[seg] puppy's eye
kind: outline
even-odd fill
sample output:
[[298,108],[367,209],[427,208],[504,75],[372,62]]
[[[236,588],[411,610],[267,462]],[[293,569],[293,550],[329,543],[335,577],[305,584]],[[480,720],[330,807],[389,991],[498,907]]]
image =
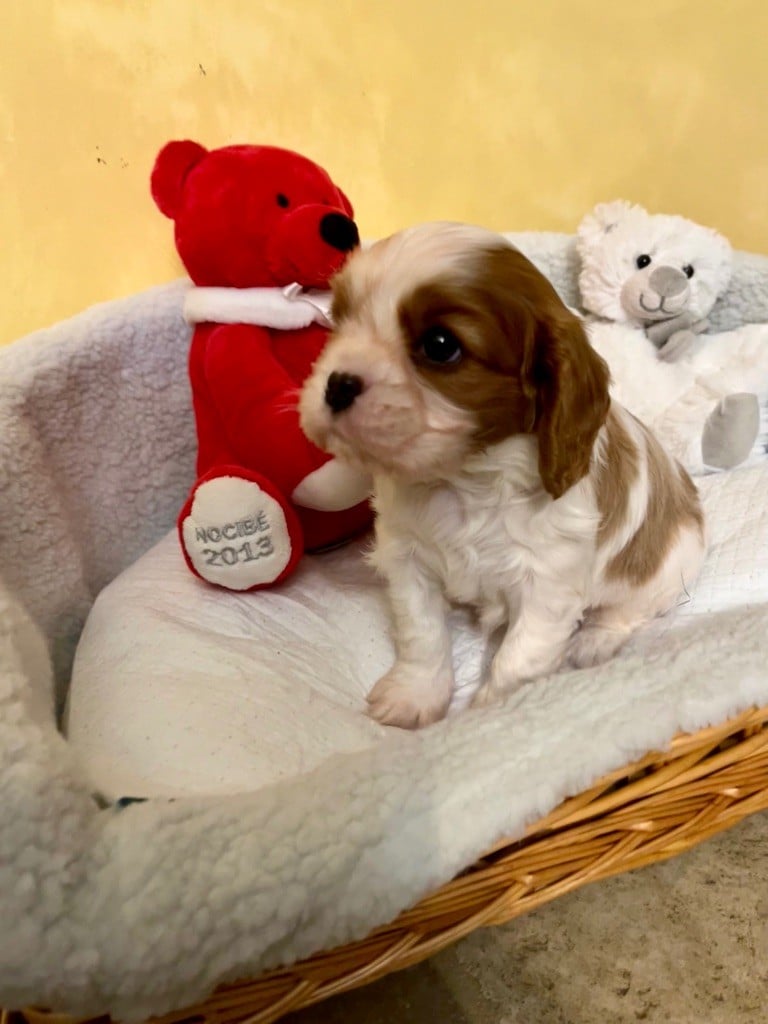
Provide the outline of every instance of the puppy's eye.
[[455,335],[445,327],[435,326],[425,331],[419,339],[417,350],[428,362],[439,365],[444,365],[456,363],[461,359],[463,352],[461,344]]
[[278,193],[276,197],[276,201],[278,205],[283,208],[287,208],[290,204],[290,200],[286,195],[282,193]]
[[642,269],[648,266],[652,261],[650,255],[646,254],[640,254],[636,259],[636,265],[638,269]]
[[686,276],[689,279],[693,277],[695,272],[694,267],[689,264],[682,267],[683,272]]

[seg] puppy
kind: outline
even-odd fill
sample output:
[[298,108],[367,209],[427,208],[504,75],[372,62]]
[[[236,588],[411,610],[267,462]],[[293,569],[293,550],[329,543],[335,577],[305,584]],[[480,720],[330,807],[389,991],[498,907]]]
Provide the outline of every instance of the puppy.
[[301,425],[319,447],[373,475],[377,518],[374,563],[387,580],[395,628],[396,662],[369,694],[370,713],[382,723],[413,728],[444,717],[454,688],[448,602],[475,607],[487,635],[503,626],[506,631],[474,702],[482,706],[519,683],[552,672],[564,663],[590,667],[612,656],[636,627],[671,608],[696,577],[705,549],[703,512],[693,482],[642,424],[610,399],[608,367],[591,347],[580,323],[534,266],[500,236],[475,227],[439,223],[408,229],[353,255],[333,284],[334,333],[301,393]]

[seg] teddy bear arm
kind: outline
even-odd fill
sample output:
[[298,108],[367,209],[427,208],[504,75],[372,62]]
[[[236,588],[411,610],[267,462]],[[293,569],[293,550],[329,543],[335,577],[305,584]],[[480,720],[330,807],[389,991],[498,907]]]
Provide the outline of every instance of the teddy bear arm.
[[647,337],[658,347],[665,343],[671,334],[675,330],[670,328],[667,320],[662,322],[654,323],[646,327],[645,330]]
[[695,318],[687,312],[683,312],[677,316],[645,326],[646,334],[649,338],[659,348],[676,333],[686,329],[694,329]]
[[238,453],[243,464],[266,473],[289,493],[301,479],[317,467],[316,454],[301,429],[297,411],[298,387],[286,370],[274,357],[268,332],[262,328],[250,325],[222,325],[213,331],[207,342],[204,364],[204,373],[209,392],[232,451]]
[[296,386],[284,367],[277,362],[272,351],[268,332],[261,327],[248,325],[227,325],[216,328],[208,338],[204,360],[204,375],[211,397],[222,419],[242,426],[256,410],[270,408],[280,402],[284,408],[296,393]]
[[696,336],[691,329],[687,328],[676,332],[663,344],[659,351],[659,360],[669,363],[676,362],[691,354],[695,342]]

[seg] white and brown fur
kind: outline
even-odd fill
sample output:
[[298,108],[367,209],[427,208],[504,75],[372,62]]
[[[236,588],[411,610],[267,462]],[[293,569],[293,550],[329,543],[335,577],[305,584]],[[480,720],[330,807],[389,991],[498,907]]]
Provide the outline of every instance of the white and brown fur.
[[[484,704],[521,682],[552,672],[564,663],[588,667],[612,656],[636,627],[671,608],[696,578],[705,549],[703,513],[692,480],[642,424],[608,397],[608,367],[590,346],[581,325],[531,263],[500,236],[461,224],[429,224],[402,232],[354,255],[334,283],[334,333],[303,391],[300,406],[304,429],[322,448],[374,474],[377,517],[374,563],[387,580],[395,626],[397,661],[369,694],[370,713],[382,723],[414,728],[440,719],[448,708],[454,685],[447,612],[449,601],[475,607],[488,634],[502,626],[506,631],[474,703]],[[425,355],[424,340],[433,329],[450,332],[460,344],[459,357],[449,364],[435,364]],[[346,409],[334,411],[327,400],[329,376],[335,372],[356,377],[360,392]]]

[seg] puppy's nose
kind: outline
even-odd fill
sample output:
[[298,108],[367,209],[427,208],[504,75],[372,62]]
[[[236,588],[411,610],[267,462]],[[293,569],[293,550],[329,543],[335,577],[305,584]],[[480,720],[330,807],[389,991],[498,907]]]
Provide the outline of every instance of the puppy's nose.
[[363,379],[356,375],[334,371],[329,376],[325,391],[325,401],[333,413],[339,413],[349,408],[363,391]]
[[348,217],[340,213],[328,213],[322,217],[320,224],[320,235],[325,242],[334,248],[342,252],[349,252],[359,244],[359,234],[355,222]]

